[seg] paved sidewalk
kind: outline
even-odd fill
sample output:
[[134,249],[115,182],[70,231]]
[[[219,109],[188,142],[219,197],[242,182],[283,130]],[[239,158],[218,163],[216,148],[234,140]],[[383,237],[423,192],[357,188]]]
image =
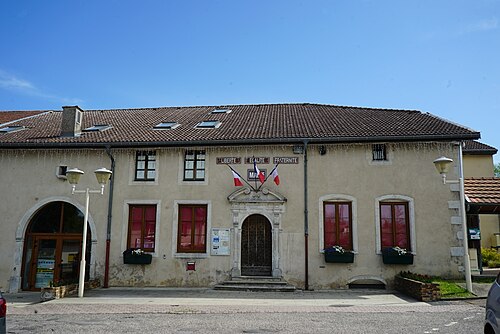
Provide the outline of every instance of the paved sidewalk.
[[[75,295],[42,303],[61,306],[68,305],[142,305],[209,306],[234,306],[238,305],[253,306],[288,306],[305,307],[312,306],[316,307],[325,306],[331,307],[358,306],[385,306],[426,305],[427,303],[417,301],[398,292],[389,290],[367,289],[337,290],[328,290],[285,292],[249,292],[223,291],[206,288],[134,288],[114,287],[86,290],[82,299]],[[4,294],[8,304],[8,308],[21,308],[31,305],[40,303],[40,292],[21,292],[17,293]],[[473,288],[479,298],[485,298],[491,284],[485,284],[473,283]]]

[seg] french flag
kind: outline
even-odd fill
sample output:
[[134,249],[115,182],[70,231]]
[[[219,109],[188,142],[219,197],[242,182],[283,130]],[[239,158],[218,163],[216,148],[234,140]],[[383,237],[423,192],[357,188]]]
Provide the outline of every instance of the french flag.
[[280,184],[280,181],[278,173],[277,166],[276,166],[273,171],[272,174],[273,180],[277,186],[278,185]]
[[239,175],[234,171],[232,171],[233,175],[234,183],[235,186],[243,186],[243,184]]
[[261,183],[264,183],[265,179],[264,173],[259,170],[256,164],[256,162],[254,159],[254,170],[259,179]]

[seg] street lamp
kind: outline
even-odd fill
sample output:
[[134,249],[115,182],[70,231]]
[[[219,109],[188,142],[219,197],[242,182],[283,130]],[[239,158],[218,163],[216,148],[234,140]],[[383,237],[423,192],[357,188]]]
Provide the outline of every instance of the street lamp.
[[83,229],[81,257],[79,277],[78,296],[83,298],[86,262],[85,257],[86,252],[87,232],[87,228],[89,205],[89,195],[92,193],[104,194],[104,189],[105,185],[111,177],[112,172],[105,168],[100,168],[94,171],[98,182],[101,186],[101,190],[92,190],[88,188],[85,190],[76,190],[76,186],[78,183],[81,176],[85,173],[77,168],[74,168],[67,170],[66,175],[68,181],[72,186],[72,194],[79,193],[85,193],[86,195],[85,209]]
[[433,161],[434,164],[437,170],[442,176],[443,184],[459,184],[460,192],[461,212],[463,235],[464,253],[464,262],[466,283],[466,287],[468,291],[472,293],[472,283],[470,263],[468,247],[467,218],[466,220],[465,202],[464,183],[462,172],[462,169],[460,169],[460,176],[458,180],[447,180],[446,175],[453,160],[447,157],[441,156]]

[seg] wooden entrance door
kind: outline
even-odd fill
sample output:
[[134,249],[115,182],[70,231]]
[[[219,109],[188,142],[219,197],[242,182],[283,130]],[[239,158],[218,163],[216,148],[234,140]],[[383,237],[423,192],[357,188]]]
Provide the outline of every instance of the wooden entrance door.
[[251,215],[244,221],[242,226],[241,249],[241,275],[246,276],[272,276],[272,234],[271,225],[267,219],[261,215]]

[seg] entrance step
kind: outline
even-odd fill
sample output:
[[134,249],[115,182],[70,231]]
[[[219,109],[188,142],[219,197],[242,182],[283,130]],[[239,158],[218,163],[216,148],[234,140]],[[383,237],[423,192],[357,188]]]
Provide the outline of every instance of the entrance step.
[[293,292],[296,290],[296,286],[290,285],[280,277],[254,276],[240,276],[238,277],[234,277],[230,280],[223,282],[214,286],[214,290],[239,291],[256,291],[279,292]]

